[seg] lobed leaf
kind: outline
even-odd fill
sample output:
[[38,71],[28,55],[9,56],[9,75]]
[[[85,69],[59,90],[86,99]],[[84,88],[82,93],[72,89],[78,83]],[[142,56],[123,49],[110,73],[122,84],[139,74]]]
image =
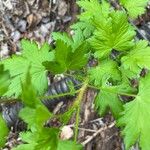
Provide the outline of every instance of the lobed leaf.
[[82,35],[84,39],[87,39],[88,38],[93,34],[94,30],[95,29],[93,25],[89,24],[89,22],[87,21],[80,21],[76,23],[71,26],[72,29],[76,31],[80,30],[81,32],[82,30]]
[[139,16],[145,13],[147,4],[148,4],[149,0],[120,0],[120,3],[124,6],[127,11],[129,15],[132,19],[135,19]]
[[[33,86],[32,86],[30,74],[29,73],[26,75],[26,79],[24,83],[22,83],[22,92],[21,99],[23,103],[26,106],[19,112],[19,116],[23,119],[22,120],[28,124],[28,128],[31,129],[33,128],[38,129],[38,128],[40,129],[44,124],[52,115],[48,110],[43,104],[40,99],[37,98],[36,91],[35,91]],[[31,115],[26,115],[29,114]]]
[[87,61],[86,53],[88,49],[87,48],[86,43],[83,43],[80,45],[74,50],[73,49],[70,45],[67,45],[64,41],[58,40],[56,42],[55,57],[54,61],[47,61],[42,64],[47,68],[45,69],[47,69],[54,74],[64,73],[65,72],[69,70],[76,70],[80,69],[86,65]]
[[1,148],[5,145],[9,131],[9,130],[6,123],[3,118],[1,112],[0,115],[0,148]]
[[81,13],[79,17],[80,19],[85,21],[86,20],[93,19],[91,18],[96,17],[97,19],[101,17],[107,17],[109,13],[110,6],[109,3],[108,3],[104,0],[102,0],[101,4],[98,0],[79,0],[81,1],[77,2],[78,5],[85,10],[83,13]]
[[9,72],[8,71],[4,71],[4,66],[2,65],[0,65],[0,96],[1,96],[6,92],[7,92],[9,84]]
[[130,78],[136,78],[138,77],[139,79],[140,73],[143,68],[150,69],[150,47],[148,46],[148,42],[144,40],[141,40],[136,43],[136,44],[133,48],[126,56],[122,57],[121,61],[122,65],[121,67],[123,72]]
[[104,18],[99,19],[101,20],[95,20],[95,26],[97,30],[95,30],[94,35],[89,41],[91,45],[95,51],[95,56],[99,58],[105,58],[109,56],[112,50],[122,51],[126,51],[131,49],[134,45],[134,41],[135,33],[134,29],[132,28],[128,22],[128,19],[126,13],[123,11],[112,11],[114,12],[110,13],[110,17],[106,19]]
[[140,80],[139,91],[138,95],[136,96],[134,100],[124,105],[124,112],[122,113],[122,117],[119,119],[118,124],[119,126],[124,127],[122,134],[125,136],[124,141],[125,141],[126,149],[128,149],[137,142],[139,142],[139,144],[142,149],[143,150],[149,150],[149,144],[150,138],[149,134],[150,128],[150,109],[149,111],[150,102],[149,98],[150,94],[150,90],[149,86],[150,80],[150,75],[149,73],[146,77]]
[[109,109],[111,111],[113,115],[116,119],[120,117],[121,113],[123,110],[123,103],[120,97],[122,94],[123,96],[125,92],[126,94],[130,93],[135,92],[135,90],[131,88],[129,81],[124,77],[121,82],[116,85],[111,85],[106,79],[105,83],[104,81],[101,87],[99,87],[100,89],[100,91],[97,96],[95,100],[95,106],[97,110],[100,115],[104,115]]
[[121,78],[120,71],[118,69],[117,63],[114,61],[110,60],[107,60],[103,61],[96,67],[89,70],[88,72],[90,80],[92,83],[94,80],[94,85],[97,86],[101,86],[103,81],[104,80],[110,78],[114,80],[120,80]]
[[4,64],[5,69],[8,69],[10,72],[10,83],[9,88],[5,96],[9,96],[7,97],[13,96],[18,97],[21,93],[22,91],[21,86],[21,82],[24,82],[25,80],[26,75],[28,71],[29,65],[30,67],[30,71],[32,78],[32,83],[35,89],[38,91],[39,95],[42,95],[45,91],[47,88],[48,83],[47,78],[47,70],[45,70],[45,68],[42,64],[43,62],[47,60],[48,61],[53,60],[54,56],[53,52],[50,52],[50,47],[47,43],[43,44],[41,48],[38,48],[38,45],[34,42],[32,42],[28,40],[23,39],[21,42],[22,48],[23,49],[22,54],[23,55],[19,56],[15,55],[11,57],[13,58],[9,58],[3,61],[2,64]]

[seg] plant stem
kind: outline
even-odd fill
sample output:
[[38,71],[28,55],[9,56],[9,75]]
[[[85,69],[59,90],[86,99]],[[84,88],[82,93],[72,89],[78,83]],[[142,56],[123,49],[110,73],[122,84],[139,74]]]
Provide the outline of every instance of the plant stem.
[[[69,92],[56,95],[43,96],[39,97],[37,97],[41,100],[50,99],[48,100],[52,99],[66,96],[75,94],[80,92],[80,88],[79,90],[77,90],[73,92]],[[20,101],[19,99],[11,98],[13,99],[7,98],[4,98],[0,99],[0,104],[3,103],[8,103]]]
[[78,134],[78,130],[79,124],[80,120],[79,122],[80,114],[80,106],[78,106],[76,110],[76,119],[75,128],[75,132],[74,141],[77,142]]
[[47,99],[52,99],[66,96],[75,94],[81,91],[79,90],[81,89],[77,90],[73,92],[69,92],[55,95],[43,96],[42,96],[38,98],[42,100]]
[[75,128],[75,132],[74,141],[77,142],[78,134],[78,130],[80,115],[80,104],[83,98],[85,92],[87,88],[88,82],[88,80],[86,79],[82,87],[81,88],[79,93],[75,101],[74,106],[75,106],[77,111],[76,114],[76,119]]
[[116,94],[121,95],[132,97],[136,97],[138,95],[135,94],[131,94],[122,92],[118,93],[120,92],[115,92],[111,90],[109,90],[105,88],[100,87],[100,88],[90,85],[87,86],[89,87],[97,90],[101,90],[108,91],[108,92]]
[[1,98],[3,99],[0,99],[0,104],[5,103],[13,103],[19,101],[19,99],[15,99],[11,98],[13,99],[7,98],[9,99],[5,98]]

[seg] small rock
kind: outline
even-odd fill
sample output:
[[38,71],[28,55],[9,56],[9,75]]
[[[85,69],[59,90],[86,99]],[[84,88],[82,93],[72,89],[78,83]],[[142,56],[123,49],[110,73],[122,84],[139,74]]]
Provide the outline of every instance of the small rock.
[[51,44],[53,42],[53,38],[50,36],[49,35],[47,42],[49,43],[47,44]]
[[71,21],[72,17],[68,16],[65,16],[63,20],[64,23],[68,23],[67,22]]
[[1,48],[0,54],[0,58],[3,58],[8,56],[9,52],[8,46],[5,42],[5,44],[2,44],[0,50]]
[[41,18],[46,17],[47,17],[47,12],[40,12],[40,15],[43,17]]
[[43,17],[39,14],[35,14],[34,13],[30,14],[27,18],[28,28],[33,28],[38,24],[39,24],[42,18]]
[[34,4],[35,0],[27,0],[28,4],[32,6]]
[[11,33],[11,39],[15,42],[17,42],[21,37],[21,35],[19,31],[17,30]]
[[50,23],[45,24],[45,26],[48,30],[49,29],[52,27],[53,23],[52,22],[48,22]]
[[42,19],[42,23],[46,23],[50,22],[50,17],[43,17]]
[[49,5],[49,1],[47,0],[42,0],[41,3],[38,3],[42,5],[40,6],[46,10],[47,8],[48,10]]
[[59,2],[58,9],[58,15],[63,16],[66,14],[67,10],[67,5],[65,1],[64,0],[60,0]]
[[27,38],[29,38],[29,39],[33,37],[33,32],[29,32],[31,33],[28,33]]
[[140,30],[142,34],[146,35],[146,32],[142,29]]
[[45,25],[41,25],[40,29],[41,33],[43,36],[44,37],[46,37],[47,33],[49,32],[47,27]]
[[35,26],[37,23],[37,16],[34,14],[30,14],[27,18],[28,26],[29,28]]
[[13,8],[13,6],[10,0],[5,0],[7,1],[3,1],[4,6],[9,10],[12,10]]
[[41,36],[41,35],[37,29],[35,32],[34,30],[34,35],[36,38],[40,38]]
[[25,32],[26,31],[27,23],[25,20],[20,20],[17,25],[18,30],[21,32]]
[[56,0],[53,0],[53,4],[56,4]]
[[72,129],[68,126],[64,126],[62,129],[62,131],[60,135],[60,138],[63,140],[67,140],[73,137],[73,133],[74,134]]
[[40,42],[44,42],[45,40],[43,34],[40,34],[42,33],[38,30],[34,31],[34,39]]
[[46,25],[49,30],[51,31],[49,32],[53,32],[55,28],[56,22],[55,21],[53,22],[47,23]]

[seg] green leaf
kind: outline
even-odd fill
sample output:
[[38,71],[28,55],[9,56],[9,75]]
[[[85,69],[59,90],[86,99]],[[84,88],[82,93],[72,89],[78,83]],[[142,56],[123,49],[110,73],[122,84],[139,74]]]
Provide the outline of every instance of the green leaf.
[[19,113],[19,117],[26,123],[27,123],[29,131],[21,133],[20,138],[21,136],[22,141],[26,143],[27,144],[22,144],[13,149],[16,150],[28,150],[30,146],[30,149],[32,150],[39,149],[43,150],[43,148],[48,150],[50,146],[51,147],[52,145],[52,150],[54,146],[56,146],[54,142],[58,142],[55,139],[53,132],[55,131],[54,129],[52,130],[44,128],[44,126],[46,122],[52,115],[42,103],[36,96],[36,93],[33,86],[32,87],[31,81],[32,81],[30,76],[29,71],[26,76],[26,79],[24,83],[22,83],[22,93],[21,97],[22,101],[24,104],[24,106]]
[[134,100],[124,105],[124,112],[122,113],[122,117],[119,119],[118,124],[120,126],[124,127],[123,132],[122,132],[125,137],[124,139],[126,147],[126,149],[128,149],[137,142],[139,142],[139,144],[142,150],[149,150],[149,146],[150,137],[149,133],[150,129],[150,108],[149,110],[150,104],[150,98],[149,100],[150,94],[150,89],[149,85],[150,81],[150,74],[148,74],[145,78],[141,79],[139,86],[139,92]]
[[[22,93],[21,98],[24,105],[25,103],[25,107],[19,112],[19,116],[23,119],[22,120],[28,124],[28,128],[33,128],[33,127],[38,129],[38,128],[42,127],[47,120],[51,117],[51,113],[48,110],[36,96],[36,92],[35,92],[34,88],[31,83],[31,78],[29,72],[26,77],[26,79],[25,83],[22,84]],[[29,113],[31,115],[25,115]]]
[[149,0],[120,0],[120,2],[125,8],[128,12],[129,16],[133,19],[135,19],[140,15],[144,14],[146,10],[146,6],[147,6]]
[[[31,131],[25,131],[27,132],[23,131],[25,132],[21,132],[20,131],[19,136],[21,139],[23,141],[27,143],[31,143],[30,144],[32,143],[37,143],[35,142],[38,137],[38,136],[37,132]],[[40,130],[41,130],[41,129],[40,128]],[[34,144],[34,145],[35,145],[36,144]]]
[[26,132],[22,133],[21,134],[21,139],[28,144],[23,144],[19,146],[17,150],[21,150],[24,147],[28,147],[30,145],[32,149],[45,150],[55,150],[57,149],[58,141],[58,137],[59,129],[51,128],[42,128],[44,129],[37,131],[39,132],[31,132],[29,131],[25,133]]
[[35,91],[33,86],[32,85],[31,80],[31,76],[29,72],[28,71],[26,75],[26,79],[22,84],[22,90],[21,99],[24,104],[29,107],[34,108],[35,108],[37,104],[40,104],[40,100],[38,99],[36,95],[36,91]]
[[9,130],[6,123],[3,118],[1,112],[0,114],[0,148],[1,148],[5,145],[6,141],[9,131]]
[[[22,144],[18,145],[15,149],[14,147],[13,150],[29,150],[27,149],[35,150],[35,146],[38,144],[36,142],[40,135],[39,135],[37,130],[33,130],[35,131],[28,131],[20,132],[19,135],[20,139],[26,144]],[[41,129],[42,128],[38,129],[41,130]]]
[[76,23],[71,26],[72,29],[76,31],[78,31],[80,29],[82,32],[82,37],[83,35],[85,40],[86,39],[90,37],[93,33],[95,28],[94,27],[93,25],[89,24],[89,22],[87,21],[80,21]]
[[35,149],[36,144],[34,143],[30,144],[22,144],[17,146],[17,147],[11,149],[14,150],[30,150],[28,149],[32,150],[36,150]]
[[72,38],[68,36],[68,34],[64,32],[65,33],[55,32],[54,32],[53,31],[52,36],[55,41],[60,40],[67,44],[68,45],[70,45],[70,47],[73,43]]
[[43,64],[47,70],[49,70],[51,73],[56,74],[60,74],[64,72],[65,72],[65,70],[64,66],[63,66],[59,63],[55,61],[53,62],[52,62],[47,61],[43,62]]
[[138,77],[140,76],[140,73],[143,68],[145,68],[150,69],[150,47],[148,46],[148,42],[143,40],[140,40],[140,41],[136,43],[136,44],[133,48],[126,56],[122,57],[121,61],[122,65],[121,68],[124,73],[125,71],[125,73],[129,78]]
[[73,41],[72,48],[73,48],[73,52],[81,45],[85,42],[84,39],[85,41],[82,30],[79,28],[78,29],[74,31],[74,33],[72,37]]
[[69,46],[62,41],[58,40],[57,42],[56,40],[56,47],[55,52],[56,50],[55,54],[55,58],[57,62],[63,66],[64,66],[65,71],[67,69],[68,55],[71,53],[72,49],[70,45]]
[[82,150],[82,146],[71,141],[63,141],[59,140],[58,135],[59,137],[59,129],[53,128],[43,128],[43,129],[37,132],[30,132],[30,131],[22,133],[20,135],[21,139],[27,144],[22,144],[13,149],[14,150],[28,150],[28,149],[30,145],[30,149],[34,150],[38,149],[39,150]]
[[34,133],[30,131],[25,131],[27,132],[20,132],[19,135],[20,139],[26,143],[27,144],[21,144],[16,147],[12,148],[12,150],[30,150],[28,149],[32,150],[35,150],[35,146],[38,144],[35,142],[38,135],[34,132]]
[[116,85],[111,85],[111,82],[108,82],[107,80],[103,82],[102,86],[100,87],[100,91],[95,100],[95,106],[98,111],[100,115],[105,115],[105,114],[108,110],[112,110],[111,111],[113,115],[116,119],[120,117],[121,113],[123,110],[123,103],[120,98],[120,95],[128,94],[129,92],[129,95],[134,92],[135,92],[135,88],[134,90],[130,85],[130,82],[128,80],[124,75],[122,78],[122,81]]
[[59,141],[57,150],[83,150],[83,149],[82,145],[76,143],[72,141]]
[[95,81],[94,82],[94,84],[100,91],[97,96],[95,100],[95,106],[98,111],[98,112],[100,115],[104,115],[107,111],[107,110],[111,110],[111,111],[115,118],[118,118],[123,110],[123,104],[119,96],[121,95],[130,93],[135,92],[135,90],[131,88],[130,83],[128,80],[119,70],[117,63],[111,60],[104,60],[106,61],[102,61],[98,66],[94,68],[89,70],[89,77],[91,82]]
[[55,56],[55,60],[51,62],[45,61],[47,62],[43,62],[43,64],[46,68],[47,69],[54,74],[57,74],[65,72],[69,70],[76,70],[80,69],[86,65],[87,61],[87,57],[85,55],[87,52],[87,47],[86,43],[83,43],[74,50],[73,49],[70,45],[68,46],[64,41],[58,40],[56,42]]
[[67,71],[67,67],[68,57],[69,53],[71,53],[72,49],[70,45],[68,47],[67,43],[61,40],[57,40],[56,43],[55,56],[55,60],[53,62],[49,62],[47,61],[42,64],[45,65],[46,68],[51,72],[55,74],[61,73]]
[[2,65],[0,65],[0,96],[1,96],[8,90],[9,82],[9,72],[8,71],[4,71],[4,66]]
[[35,148],[36,149],[41,150],[45,149],[50,150],[57,150],[58,144],[58,139],[59,129],[53,128],[46,128],[44,129],[43,127],[43,129],[39,135],[40,135],[38,139],[37,140],[37,144]]
[[[23,121],[27,123],[28,127],[28,131],[24,132],[20,134],[20,137],[25,144],[22,144],[13,149],[14,150],[28,150],[30,146],[30,149],[33,150],[37,149],[40,150],[55,150],[60,149],[59,138],[59,129],[54,128],[50,128],[44,127],[46,121],[52,117],[52,115],[47,109],[36,96],[36,93],[33,86],[32,87],[31,80],[32,82],[29,72],[29,70],[26,76],[26,79],[24,83],[22,83],[22,93],[21,98],[24,104],[24,108],[19,112],[19,116]],[[74,144],[75,145],[65,146],[69,148],[75,148],[79,147]]]
[[105,85],[106,86],[101,87],[105,89],[100,90],[100,92],[97,96],[95,100],[95,106],[99,114],[103,116],[103,114],[104,116],[106,112],[110,109],[114,117],[117,118],[121,115],[120,114],[123,110],[123,104],[119,98],[118,93],[117,95],[117,91],[115,91],[116,93],[111,92],[111,90],[114,90],[113,87]]
[[110,6],[109,3],[108,3],[104,0],[102,0],[102,3],[101,3],[97,0],[79,0],[81,1],[77,2],[78,5],[86,11],[82,13],[81,14],[79,17],[80,19],[85,21],[86,20],[92,19],[93,17],[97,17],[97,19],[101,17],[102,16],[107,17],[109,13]]
[[128,19],[126,13],[123,11],[112,11],[114,12],[110,13],[110,17],[106,19],[102,17],[101,19],[97,20],[95,20],[95,26],[97,29],[96,31],[95,29],[94,35],[89,41],[91,45],[96,52],[95,51],[95,56],[99,58],[103,58],[108,57],[113,49],[119,51],[123,51],[130,50],[134,45],[133,38],[134,40],[135,32],[133,28],[132,28],[128,22]]
[[97,86],[101,86],[102,84],[103,79],[107,79],[108,77],[114,80],[120,80],[121,78],[120,73],[118,69],[117,63],[115,61],[109,60],[104,60],[106,61],[102,61],[97,67],[90,69],[88,73],[89,73],[89,77],[91,82],[95,81],[94,82],[94,85]]
[[67,44],[65,45],[68,45],[68,48],[70,46],[73,50],[73,51],[77,48],[83,43],[84,39],[82,31],[79,27],[78,29],[75,30],[71,38],[71,36],[70,36],[66,33],[54,32],[52,33],[53,37],[53,38],[56,42],[57,44],[57,41],[61,41]]
[[76,48],[74,52],[70,53],[68,56],[67,68],[70,70],[76,70],[80,69],[84,66],[86,65],[88,59],[87,56],[84,55],[87,53],[88,49],[86,44],[84,43],[82,44],[77,48]]
[[3,61],[4,67],[10,71],[10,83],[11,81],[7,94],[6,92],[5,96],[13,96],[18,97],[21,93],[22,92],[21,87],[21,82],[23,82],[25,81],[25,77],[28,71],[29,65],[30,67],[30,71],[32,78],[32,83],[35,89],[38,91],[39,95],[42,95],[45,91],[46,90],[48,85],[47,76],[47,72],[42,64],[45,61],[50,61],[54,59],[54,55],[53,52],[48,52],[50,51],[50,47],[47,43],[43,44],[41,48],[38,48],[37,44],[28,40],[23,39],[21,42],[22,50],[23,48],[22,55],[20,56],[15,55],[11,58],[9,58]]
[[[110,12],[110,7],[109,3],[104,0],[100,1],[102,2],[100,4],[99,0],[81,0],[77,2],[78,4],[84,11],[79,15],[80,21],[72,25],[71,28],[78,32],[77,36],[79,37],[78,35],[80,30],[82,31],[82,33],[80,37],[81,37],[85,39],[89,38],[93,33],[95,29],[95,27],[93,25],[93,17],[96,20],[98,20],[102,18],[102,17],[107,18]],[[81,41],[80,39],[79,42]]]
[[[40,106],[40,105],[35,108],[37,109],[35,109],[28,107],[23,108],[19,113],[19,115],[22,119],[22,120],[28,124],[28,128],[30,129],[34,129],[41,128],[47,120],[51,118],[52,114],[50,114],[48,110],[44,107],[46,106]],[[30,114],[31,115],[26,115],[26,114]]]

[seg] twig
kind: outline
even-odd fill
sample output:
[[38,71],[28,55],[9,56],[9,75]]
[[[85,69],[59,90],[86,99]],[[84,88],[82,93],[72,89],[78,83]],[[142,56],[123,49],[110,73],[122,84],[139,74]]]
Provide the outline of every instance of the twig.
[[8,37],[9,37],[9,35],[5,26],[2,20],[2,23],[1,23],[4,34]]
[[[79,130],[90,132],[94,132],[93,133],[97,132],[97,130],[88,129],[84,128],[78,127]],[[75,125],[73,123],[72,125],[68,125],[68,127],[75,128]]]
[[28,2],[25,2],[26,11],[26,15],[29,15],[30,14],[30,10]]
[[130,18],[129,21],[134,28],[135,28],[138,33],[143,39],[148,41],[148,42],[150,46],[150,43],[146,36],[143,34],[133,22]]
[[101,128],[95,133],[86,140],[84,142],[80,143],[84,146],[94,139],[97,135],[101,133],[101,132],[111,128],[115,126],[115,122],[112,123],[108,126],[103,126],[105,127]]
[[92,120],[88,123],[100,122],[102,122],[102,118],[98,118],[96,119]]
[[[90,121],[85,124],[85,123],[81,123],[80,126],[86,125],[86,124],[93,123],[98,121],[99,123],[102,119],[103,118],[98,118],[94,120],[92,120]],[[74,126],[74,124],[67,125],[70,127],[73,128]]]
[[110,4],[116,9],[118,10],[122,9],[120,5],[115,1],[117,0],[110,0]]
[[80,127],[77,129],[84,131],[96,133],[98,131],[96,130],[88,129],[84,128],[80,128]]

